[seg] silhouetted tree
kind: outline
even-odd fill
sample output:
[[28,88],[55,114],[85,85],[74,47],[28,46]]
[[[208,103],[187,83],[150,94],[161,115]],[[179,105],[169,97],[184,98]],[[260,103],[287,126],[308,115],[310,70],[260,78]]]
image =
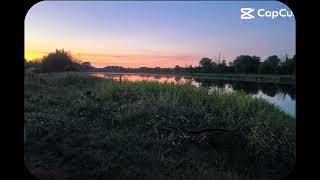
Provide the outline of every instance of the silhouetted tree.
[[193,73],[194,72],[194,68],[191,66],[193,65],[189,65],[186,69],[187,72],[189,73]]
[[58,49],[54,52],[50,53],[46,56],[45,55],[41,61],[39,68],[40,72],[54,72],[73,71],[79,71],[81,70],[81,66],[79,62],[79,61],[72,57],[71,53],[64,50],[65,49],[59,50]]
[[219,73],[223,73],[227,72],[227,67],[226,60],[222,60],[222,62],[218,64],[218,66],[216,72]]
[[262,63],[261,64],[259,69],[259,73],[264,74],[276,74],[278,70],[279,64],[281,60],[275,55],[271,56],[270,56]]
[[176,65],[174,69],[174,72],[177,73],[181,73],[182,72],[182,68],[178,65]]
[[260,64],[260,57],[254,56],[244,55],[240,55],[242,56],[239,56],[234,60],[233,65],[235,69],[235,72],[240,73],[258,73],[258,69]]
[[212,59],[205,57],[206,58],[202,58],[199,63],[199,64],[202,69],[202,71],[207,73],[211,71],[212,69]]

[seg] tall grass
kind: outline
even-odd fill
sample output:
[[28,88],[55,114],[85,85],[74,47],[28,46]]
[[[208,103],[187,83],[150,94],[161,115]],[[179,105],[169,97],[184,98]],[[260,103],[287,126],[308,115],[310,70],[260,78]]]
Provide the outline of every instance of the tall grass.
[[[262,99],[253,97],[241,92],[210,91],[204,88],[197,88],[189,84],[162,84],[154,82],[115,82],[79,74],[72,74],[68,76],[58,75],[46,79],[45,83],[29,79],[25,81],[25,121],[27,133],[26,154],[26,163],[31,171],[37,174],[36,161],[57,171],[62,171],[75,178],[92,179],[106,178],[110,179],[125,178],[141,178],[164,179],[176,178],[191,179],[237,179],[260,178],[277,178],[285,175],[290,172],[295,163],[295,151],[296,147],[295,132],[295,121],[288,115],[275,106]],[[159,136],[159,131],[163,128],[188,129],[215,128],[223,128],[233,130],[242,134],[247,142],[242,147],[246,154],[229,154],[208,144],[168,143]],[[59,177],[57,172],[54,177]]]

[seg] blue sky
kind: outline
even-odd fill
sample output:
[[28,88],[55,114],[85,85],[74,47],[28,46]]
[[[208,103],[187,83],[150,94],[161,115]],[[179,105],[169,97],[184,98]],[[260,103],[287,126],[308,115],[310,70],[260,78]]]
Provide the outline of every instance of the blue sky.
[[236,56],[243,54],[256,55],[263,59],[270,55],[283,56],[288,53],[291,57],[295,52],[295,17],[283,17],[274,19],[268,18],[258,18],[251,20],[240,19],[240,8],[247,7],[256,9],[263,8],[267,10],[279,10],[283,8],[289,9],[286,5],[276,1],[247,1],[243,2],[237,1],[194,1],[188,2],[178,1],[174,2],[166,1],[162,2],[158,1],[127,2],[105,1],[64,1],[57,2],[51,1],[42,1],[31,8],[26,16],[25,23],[25,58],[30,59],[39,57],[57,48],[64,48],[68,50],[80,59],[88,60],[98,67],[109,65],[120,65],[129,67],[138,66],[154,66],[171,67],[177,64],[182,66],[191,64],[196,65],[201,57],[209,57],[216,60],[219,50],[228,62],[234,60]]

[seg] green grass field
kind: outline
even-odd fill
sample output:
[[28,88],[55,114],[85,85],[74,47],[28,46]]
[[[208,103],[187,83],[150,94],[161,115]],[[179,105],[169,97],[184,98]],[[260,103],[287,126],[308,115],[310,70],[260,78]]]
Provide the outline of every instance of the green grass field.
[[[84,73],[66,75],[62,73],[51,76],[41,75],[41,79],[26,78],[24,99],[25,109],[25,127],[26,131],[25,146],[25,163],[32,174],[42,179],[163,179],[278,179],[289,174],[295,165],[296,153],[296,133],[295,120],[275,106],[262,99],[254,98],[241,92],[232,92],[214,91],[210,93],[206,88],[197,88],[191,85],[160,84],[155,82],[115,82],[90,76]],[[186,141],[177,133],[164,134],[162,130],[167,128],[179,130],[194,130],[206,128],[221,128],[234,131],[241,135],[241,144],[232,135],[228,138],[223,135],[215,137],[223,143],[217,144],[212,144],[200,141]]]

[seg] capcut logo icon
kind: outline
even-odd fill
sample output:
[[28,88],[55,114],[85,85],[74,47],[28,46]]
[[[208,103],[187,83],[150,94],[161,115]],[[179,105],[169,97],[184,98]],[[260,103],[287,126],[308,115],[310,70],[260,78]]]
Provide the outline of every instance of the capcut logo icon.
[[241,17],[241,19],[254,19],[255,18],[254,15],[250,14],[250,13],[254,12],[255,9],[251,8],[241,8],[241,14],[242,12]]

